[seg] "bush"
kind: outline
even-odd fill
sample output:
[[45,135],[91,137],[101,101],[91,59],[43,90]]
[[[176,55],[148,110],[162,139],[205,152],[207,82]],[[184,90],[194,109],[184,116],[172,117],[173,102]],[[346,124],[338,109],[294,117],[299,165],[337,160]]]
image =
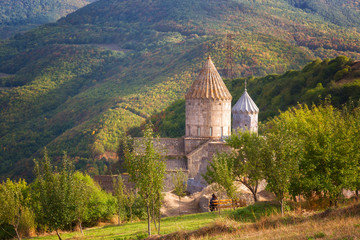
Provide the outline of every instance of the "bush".
[[278,214],[280,211],[280,207],[278,203],[266,202],[258,202],[253,205],[248,206],[244,208],[240,208],[234,211],[229,214],[229,217],[237,221],[248,222],[254,222],[264,216],[269,216],[273,214]]

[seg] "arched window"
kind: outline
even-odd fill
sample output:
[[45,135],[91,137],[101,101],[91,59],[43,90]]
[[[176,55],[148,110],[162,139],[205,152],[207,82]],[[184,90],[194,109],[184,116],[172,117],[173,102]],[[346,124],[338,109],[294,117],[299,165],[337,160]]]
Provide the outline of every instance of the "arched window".
[[212,128],[211,126],[210,128],[210,136],[212,136],[213,135]]
[[197,130],[198,135],[199,137],[201,133],[200,128],[199,126]]
[[223,135],[223,127],[221,127],[221,138]]

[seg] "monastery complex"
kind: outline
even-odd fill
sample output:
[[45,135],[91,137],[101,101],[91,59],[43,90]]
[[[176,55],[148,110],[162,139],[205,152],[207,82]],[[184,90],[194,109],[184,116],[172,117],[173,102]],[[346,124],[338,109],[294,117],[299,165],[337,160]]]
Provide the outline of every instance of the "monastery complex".
[[[192,193],[200,191],[208,185],[202,177],[206,171],[210,161],[217,152],[227,152],[231,151],[230,147],[226,145],[224,139],[232,133],[230,132],[248,130],[254,132],[258,132],[258,108],[247,92],[246,87],[243,94],[231,110],[231,105],[232,97],[230,93],[209,56],[203,66],[198,77],[191,86],[185,96],[186,104],[186,135],[180,138],[161,138],[155,141],[154,145],[166,159],[167,165],[167,174],[165,182],[165,191],[171,190],[173,186],[171,178],[171,173],[176,170],[184,171],[188,176],[188,192]],[[94,179],[106,190],[112,190],[112,176],[95,176]],[[142,138],[135,138],[137,149],[141,152],[141,142]],[[128,184],[128,175],[122,175],[125,183]]]
[[258,108],[247,92],[246,87],[243,94],[231,110],[232,97],[230,93],[209,56],[202,68],[199,75],[187,92],[185,97],[186,103],[186,133],[184,137],[180,138],[160,138],[158,145],[162,152],[167,157],[167,170],[170,172],[176,169],[181,169],[188,173],[189,180],[188,184],[189,192],[200,191],[207,185],[201,175],[205,173],[209,162],[217,152],[230,151],[231,149],[225,144],[224,139],[231,134],[231,131],[245,130],[246,129],[254,132],[258,132]]

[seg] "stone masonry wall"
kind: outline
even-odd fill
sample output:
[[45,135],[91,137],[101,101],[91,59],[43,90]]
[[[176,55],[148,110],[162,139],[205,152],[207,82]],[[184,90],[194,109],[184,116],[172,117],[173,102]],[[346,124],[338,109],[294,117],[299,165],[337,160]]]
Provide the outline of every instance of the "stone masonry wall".
[[223,100],[201,99],[186,99],[186,137],[198,137],[219,138],[223,136],[229,136],[231,132],[231,100]]

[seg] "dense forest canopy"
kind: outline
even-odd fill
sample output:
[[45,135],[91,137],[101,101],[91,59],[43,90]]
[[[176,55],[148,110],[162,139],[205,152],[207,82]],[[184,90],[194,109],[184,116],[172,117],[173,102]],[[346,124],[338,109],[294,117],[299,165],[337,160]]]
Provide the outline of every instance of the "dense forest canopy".
[[0,6],[0,38],[9,37],[18,31],[26,30],[40,25],[45,23],[54,22],[60,18],[96,0],[15,0],[2,0]]
[[[66,150],[71,158],[76,158],[76,167],[87,171],[92,174],[106,173],[118,147],[119,138],[131,128],[138,126],[155,113],[160,112],[173,102],[182,98],[188,87],[196,77],[206,56],[210,54],[221,75],[226,78],[228,49],[231,48],[233,78],[250,77],[249,84],[257,84],[250,93],[262,110],[263,120],[299,101],[315,101],[318,95],[325,96],[330,94],[339,98],[339,105],[347,101],[349,96],[357,96],[357,84],[359,76],[355,74],[353,62],[360,58],[360,48],[358,44],[360,30],[356,23],[360,21],[359,8],[356,0],[330,1],[320,1],[236,0],[227,1],[211,0],[147,0],[143,1],[99,0],[80,9],[54,23],[44,25],[0,42],[0,166],[0,176],[31,176],[32,158],[36,157],[46,145],[50,155],[56,157]],[[227,81],[235,99],[242,93],[242,80]],[[347,56],[331,60],[317,60],[304,68],[310,68],[309,72],[293,72],[288,70],[298,70],[315,59],[333,58],[339,55]],[[354,73],[353,78],[349,81],[344,77]],[[170,136],[179,135],[175,130]]]

